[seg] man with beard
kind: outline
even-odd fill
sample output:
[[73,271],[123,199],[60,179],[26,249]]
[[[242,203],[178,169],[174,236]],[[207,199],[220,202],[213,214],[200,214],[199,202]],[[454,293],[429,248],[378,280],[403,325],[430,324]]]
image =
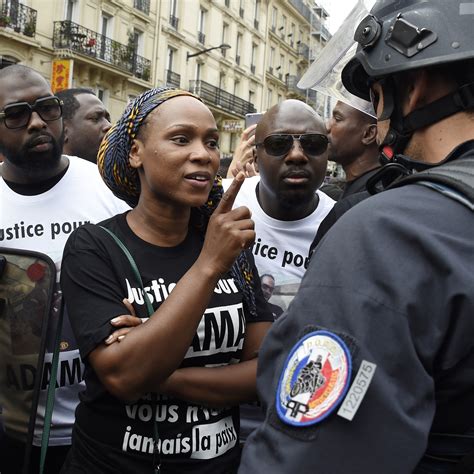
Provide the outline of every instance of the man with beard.
[[[307,255],[309,247],[321,222],[336,202],[318,189],[324,180],[327,164],[327,152],[328,142],[325,126],[320,116],[308,105],[298,100],[286,100],[266,111],[257,127],[255,137],[254,159],[259,175],[245,179],[233,206],[247,206],[251,211],[255,224],[256,240],[252,249],[259,275],[269,274],[279,283],[278,290],[273,292],[273,297],[278,296],[278,305],[286,307],[295,295],[308,263]],[[260,410],[253,406],[243,405],[241,409],[241,440],[244,441],[250,432],[257,427],[263,419]],[[225,180],[226,187],[230,184],[231,180]]]
[[82,158],[96,164],[97,155],[101,141],[111,126],[109,113],[100,99],[94,93],[91,89],[83,88],[71,88],[58,92],[57,96],[63,103],[64,141],[64,153]]
[[[128,209],[125,203],[116,199],[103,183],[96,167],[84,160],[62,154],[64,135],[60,100],[52,94],[50,86],[40,74],[26,66],[14,65],[0,70],[0,153],[5,158],[0,168],[0,246],[35,251],[46,254],[55,262],[58,272],[58,281],[63,248],[69,234],[77,227],[87,222],[97,222]],[[83,388],[83,366],[65,314],[61,339],[61,348],[49,447],[45,471],[53,474],[59,471],[71,441],[71,432],[79,393]],[[9,424],[9,414],[3,411],[5,437],[1,437],[0,456],[0,473],[7,474],[19,472],[19,465],[23,452],[27,427]],[[2,393],[2,397],[27,398],[29,388],[23,382],[21,361],[11,364],[9,376],[13,390]],[[31,465],[37,467],[39,458],[43,417],[39,415],[34,438],[33,455]],[[38,413],[43,414],[50,368],[46,362]],[[61,291],[56,287],[56,302]]]

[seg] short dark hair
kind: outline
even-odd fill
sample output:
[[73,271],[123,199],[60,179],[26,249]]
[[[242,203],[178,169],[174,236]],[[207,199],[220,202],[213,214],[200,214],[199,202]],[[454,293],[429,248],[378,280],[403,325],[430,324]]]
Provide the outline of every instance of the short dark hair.
[[62,112],[63,119],[72,119],[79,108],[80,104],[76,98],[77,95],[84,94],[89,94],[96,95],[92,89],[86,88],[70,88],[57,92],[56,96],[63,101]]

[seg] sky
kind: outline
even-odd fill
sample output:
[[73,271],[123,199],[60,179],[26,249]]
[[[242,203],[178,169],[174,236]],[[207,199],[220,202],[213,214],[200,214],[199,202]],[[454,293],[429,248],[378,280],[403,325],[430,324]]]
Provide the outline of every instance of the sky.
[[327,26],[329,30],[333,35],[345,18],[355,5],[357,2],[357,0],[318,0],[317,3],[319,3],[327,10],[330,15],[327,22]]

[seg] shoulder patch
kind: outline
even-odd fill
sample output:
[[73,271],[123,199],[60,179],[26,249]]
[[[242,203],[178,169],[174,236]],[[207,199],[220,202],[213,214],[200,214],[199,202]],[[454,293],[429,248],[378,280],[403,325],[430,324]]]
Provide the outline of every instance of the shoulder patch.
[[283,422],[295,426],[307,426],[315,424],[326,418],[340,403],[348,390],[352,369],[352,363],[349,350],[343,340],[335,334],[324,330],[318,330],[310,333],[298,341],[291,351],[285,363],[278,385],[276,397],[276,406],[278,415]]

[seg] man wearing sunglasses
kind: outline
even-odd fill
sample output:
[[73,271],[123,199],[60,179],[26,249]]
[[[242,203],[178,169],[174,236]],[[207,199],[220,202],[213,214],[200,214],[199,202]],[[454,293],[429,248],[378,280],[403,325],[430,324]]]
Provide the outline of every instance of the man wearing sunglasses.
[[[474,473],[474,178],[474,3],[461,0],[378,0],[358,25],[352,25],[347,35],[358,42],[357,52],[342,70],[342,81],[348,91],[367,100],[370,92],[378,119],[378,138],[384,162],[382,185],[395,175],[409,175],[351,209],[336,223],[317,246],[301,286],[287,313],[272,326],[259,353],[258,393],[267,409],[265,423],[246,443],[239,473],[269,472],[282,473],[299,472],[391,474]],[[318,357],[322,357],[322,368],[314,365]]]
[[[36,251],[46,254],[54,261],[59,272],[64,244],[73,229],[86,222],[97,222],[128,209],[126,205],[114,197],[104,184],[95,165],[79,158],[63,155],[63,130],[61,101],[52,94],[50,86],[40,74],[26,66],[14,65],[0,70],[0,153],[5,158],[0,167],[0,246]],[[55,402],[45,472],[53,474],[58,473],[71,441],[71,432],[79,393],[83,388],[83,366],[65,314],[63,327]],[[23,374],[27,368],[20,357],[7,366],[9,384],[2,386],[0,403],[5,432],[0,438],[0,470],[2,474],[19,473],[27,430],[26,424],[12,422],[16,416],[6,408],[18,406],[23,398],[28,398],[30,388]],[[39,419],[33,442],[32,472],[37,472],[41,440],[42,420]],[[52,315],[57,312],[60,299],[60,289],[57,285]],[[40,393],[40,414],[44,411],[46,382]],[[46,363],[44,371],[47,382],[49,369]],[[48,351],[53,349],[48,341]]]
[[299,100],[286,100],[270,109],[264,114],[257,127],[255,135],[254,159],[259,175],[246,179],[236,199],[235,206],[247,206],[252,212],[252,218],[255,222],[256,240],[252,250],[260,274],[269,274],[274,276],[276,287],[272,299],[278,295],[278,286],[286,285],[284,299],[276,303],[286,308],[291,297],[287,291],[291,284],[293,295],[307,267],[306,255],[319,224],[333,207],[334,201],[318,189],[322,183],[326,172],[328,141],[324,124],[319,115],[309,106]]
[[[328,140],[325,126],[320,116],[309,105],[297,100],[286,100],[268,110],[260,120],[255,133],[254,162],[260,174],[246,179],[235,201],[235,206],[247,206],[251,211],[255,224],[256,240],[252,250],[259,273],[273,275],[274,287],[269,303],[279,311],[273,312],[277,318],[287,307],[297,290],[306,270],[308,250],[319,225],[336,202],[318,189],[322,183],[326,172]],[[262,421],[261,410],[247,405],[241,407],[241,439],[245,440],[247,434]]]

